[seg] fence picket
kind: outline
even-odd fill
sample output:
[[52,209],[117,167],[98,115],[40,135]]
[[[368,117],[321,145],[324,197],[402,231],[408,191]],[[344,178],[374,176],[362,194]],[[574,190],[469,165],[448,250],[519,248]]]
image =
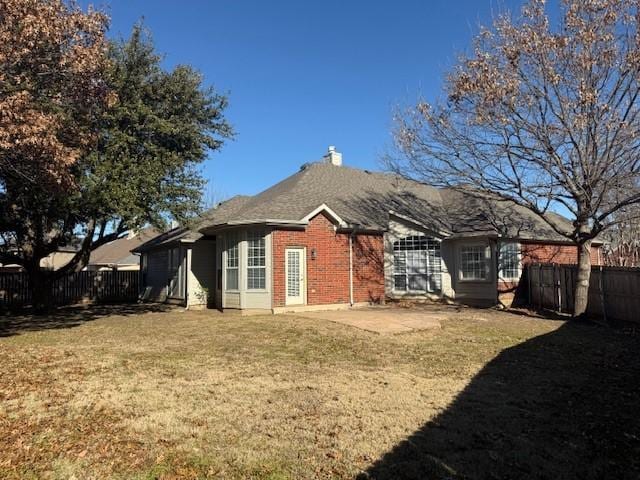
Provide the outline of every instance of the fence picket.
[[[588,314],[609,319],[620,321],[640,322],[640,268],[626,267],[609,267],[593,266],[589,290],[589,302],[587,310]],[[573,265],[558,265],[528,264],[528,274],[529,307],[534,308],[552,310],[564,313],[572,313],[573,308],[577,266]],[[544,269],[554,272],[552,285],[545,281]],[[551,286],[554,290],[550,302],[544,292]]]
[[[50,283],[50,290],[49,295],[53,303],[57,306],[73,304],[87,300],[95,302],[129,302],[136,301],[138,297],[138,271],[123,272],[115,271],[82,271],[69,274]],[[0,308],[11,308],[30,305],[31,301],[27,274],[23,272],[0,272]]]

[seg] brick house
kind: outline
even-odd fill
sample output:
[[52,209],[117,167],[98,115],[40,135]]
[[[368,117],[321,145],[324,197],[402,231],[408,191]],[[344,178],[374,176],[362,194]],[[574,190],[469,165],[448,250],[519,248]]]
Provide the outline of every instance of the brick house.
[[[193,229],[175,229],[151,240],[134,250],[142,256],[143,297],[149,300],[170,301],[190,306],[203,305],[223,309],[261,310],[273,312],[377,303],[390,299],[440,299],[479,304],[495,304],[501,298],[508,300],[520,280],[523,264],[530,261],[577,263],[577,251],[545,221],[527,210],[494,198],[480,198],[448,189],[438,189],[389,174],[343,167],[341,154],[331,148],[321,161],[303,165],[298,172],[255,196],[237,196],[208,211]],[[552,222],[557,226],[567,225],[567,220],[553,213]],[[592,263],[599,263],[600,244],[595,244]]]

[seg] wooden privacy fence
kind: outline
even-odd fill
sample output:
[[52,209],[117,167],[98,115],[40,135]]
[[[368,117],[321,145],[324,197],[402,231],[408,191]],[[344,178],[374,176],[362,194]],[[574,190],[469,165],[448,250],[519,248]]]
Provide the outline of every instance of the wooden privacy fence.
[[[587,314],[602,317],[606,320],[612,320],[640,322],[640,268],[594,266],[592,269],[589,288]],[[528,302],[531,308],[547,309],[563,313],[572,313],[577,273],[577,266],[571,265],[541,264],[529,264],[526,269],[524,279],[528,287]]]
[[[129,302],[137,300],[139,292],[139,271],[82,271],[73,273],[55,280],[51,284],[49,294],[52,304],[58,306],[86,302],[112,303]],[[0,307],[8,308],[26,306],[31,305],[31,297],[26,273],[21,272],[15,273],[0,272]]]

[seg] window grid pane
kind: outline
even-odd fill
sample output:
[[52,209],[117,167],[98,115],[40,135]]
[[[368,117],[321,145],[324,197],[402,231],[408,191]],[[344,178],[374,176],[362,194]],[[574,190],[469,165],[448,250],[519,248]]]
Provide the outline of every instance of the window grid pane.
[[465,246],[461,248],[461,271],[462,279],[469,280],[486,280],[488,274],[487,270],[486,247],[479,245],[475,245],[473,246]]
[[239,255],[238,240],[236,236],[230,235],[227,239],[226,266],[226,290],[237,290],[239,287],[238,273],[239,261]]
[[266,277],[264,268],[248,268],[247,273],[247,279],[248,289],[266,289]]
[[249,232],[247,236],[247,289],[266,289],[266,242],[264,232]]
[[394,278],[394,287],[395,291],[428,292],[441,292],[441,265],[440,244],[438,240],[424,236],[408,236],[393,243],[394,257],[394,264],[393,268]]
[[300,252],[296,251],[287,251],[287,296],[292,297],[299,297],[301,292],[300,291]]
[[500,277],[504,279],[519,279],[520,275],[519,243],[503,243],[500,247]]

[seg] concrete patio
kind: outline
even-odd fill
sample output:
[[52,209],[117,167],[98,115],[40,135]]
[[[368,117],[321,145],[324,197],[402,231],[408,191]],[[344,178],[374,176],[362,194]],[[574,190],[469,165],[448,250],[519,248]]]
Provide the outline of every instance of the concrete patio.
[[422,305],[409,308],[404,308],[396,306],[381,306],[358,308],[343,310],[308,312],[302,313],[298,315],[313,319],[322,319],[355,327],[364,330],[381,334],[393,334],[406,333],[418,330],[437,329],[441,328],[441,321],[456,314],[458,310],[456,307],[436,305]]

